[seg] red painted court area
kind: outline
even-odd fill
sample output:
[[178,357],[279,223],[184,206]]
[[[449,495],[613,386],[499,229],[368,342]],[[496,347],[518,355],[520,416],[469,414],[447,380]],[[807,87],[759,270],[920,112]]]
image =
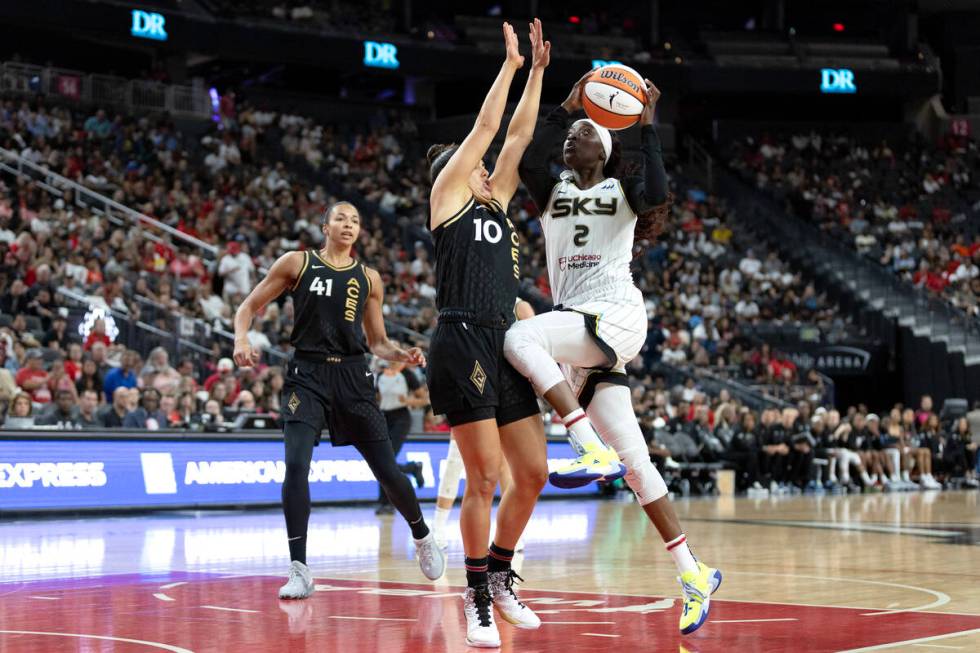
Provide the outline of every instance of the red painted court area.
[[[282,579],[271,577],[219,577],[203,574],[174,574],[162,576],[123,575],[89,579],[0,585],[0,649],[5,653],[25,653],[73,651],[195,651],[233,651],[237,653],[271,651],[466,651],[458,588],[416,584],[319,579],[317,595],[304,602],[280,602],[275,596]],[[665,598],[526,590],[522,594],[541,616],[544,624],[538,631],[520,631],[501,623],[502,651],[569,653],[611,647],[625,651],[839,651],[964,631],[980,628],[980,617],[918,612],[873,615],[866,610],[714,600],[710,622],[696,634],[682,638],[677,631],[678,603],[674,598]]]

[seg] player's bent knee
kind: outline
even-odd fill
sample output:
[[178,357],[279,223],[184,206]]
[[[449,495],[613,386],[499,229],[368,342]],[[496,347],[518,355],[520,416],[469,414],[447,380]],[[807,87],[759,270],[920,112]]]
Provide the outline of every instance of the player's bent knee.
[[547,482],[548,476],[548,470],[547,465],[516,471],[512,470],[512,475],[515,489],[524,494],[532,494],[536,496],[541,492]]
[[504,353],[506,358],[513,363],[514,358],[520,356],[519,352],[527,346],[540,345],[541,335],[537,328],[528,321],[519,321],[510,326],[505,335],[504,348]]
[[640,505],[646,505],[667,495],[669,490],[659,471],[647,457],[644,463],[629,468],[625,478],[628,485],[635,494]]
[[468,473],[467,478],[465,494],[476,495],[484,499],[489,498],[492,500],[499,482],[499,474],[495,472],[494,473],[482,474],[477,473],[475,474]]

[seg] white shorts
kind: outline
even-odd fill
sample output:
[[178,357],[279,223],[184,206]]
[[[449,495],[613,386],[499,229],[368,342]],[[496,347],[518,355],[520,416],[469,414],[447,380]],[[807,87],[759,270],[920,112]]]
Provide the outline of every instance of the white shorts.
[[[602,367],[616,372],[625,373],[625,366],[639,354],[646,340],[648,325],[645,306],[641,304],[604,301],[595,301],[564,307],[563,310],[583,314],[590,335],[609,360],[610,364]],[[579,395],[588,378],[596,369],[562,364],[561,369],[575,394]]]

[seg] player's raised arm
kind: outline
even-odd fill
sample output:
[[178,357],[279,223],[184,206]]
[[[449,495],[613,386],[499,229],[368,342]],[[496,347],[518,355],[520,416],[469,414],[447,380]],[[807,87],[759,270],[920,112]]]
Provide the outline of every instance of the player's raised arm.
[[539,211],[543,211],[547,205],[554,185],[559,181],[557,177],[551,174],[550,167],[551,156],[555,148],[565,137],[568,130],[571,113],[582,109],[581,100],[582,86],[592,73],[591,69],[577,81],[566,100],[546,117],[542,125],[534,132],[533,137],[523,154],[518,167],[520,179],[528,189]]
[[529,26],[529,37],[532,49],[532,66],[523,93],[510,122],[504,145],[498,158],[490,181],[493,197],[505,209],[516,190],[519,180],[518,165],[534,134],[539,107],[544,70],[549,65],[551,44],[543,38],[541,21],[536,18]]
[[269,303],[294,286],[300,274],[304,257],[303,252],[290,252],[280,257],[271,267],[265,278],[256,285],[237,310],[234,319],[235,344],[233,357],[236,364],[242,367],[249,367],[258,363],[259,353],[253,351],[247,337],[254,315],[265,307]]
[[423,366],[427,363],[420,348],[413,347],[406,350],[399,347],[388,338],[385,327],[382,308],[384,287],[379,273],[375,270],[366,267],[366,273],[372,287],[364,311],[363,325],[369,348],[373,354],[385,360],[394,361]]
[[482,168],[482,159],[499,129],[506,103],[510,85],[517,70],[523,66],[524,59],[519,53],[517,36],[509,22],[503,24],[503,32],[506,48],[506,58],[483,104],[471,131],[459,146],[454,148],[447,162],[441,163],[439,159],[449,148],[434,152],[430,150],[430,161],[433,171],[439,170],[434,176],[432,189],[430,193],[430,228],[435,229],[455,214],[473,193],[470,188],[471,177]]
[[665,202],[668,196],[667,179],[662,152],[662,147],[653,122],[657,102],[661,94],[658,88],[647,78],[645,84],[646,103],[639,120],[641,131],[641,156],[642,170],[641,175],[624,179],[624,189],[631,206],[636,214],[642,214]]

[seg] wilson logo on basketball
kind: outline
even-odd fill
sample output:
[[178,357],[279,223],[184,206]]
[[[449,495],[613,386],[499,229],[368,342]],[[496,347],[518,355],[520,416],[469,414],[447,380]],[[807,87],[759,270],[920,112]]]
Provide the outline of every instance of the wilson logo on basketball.
[[608,67],[600,70],[600,79],[610,79],[625,84],[638,93],[642,95],[644,91],[640,89],[636,82],[627,75],[620,71]]

